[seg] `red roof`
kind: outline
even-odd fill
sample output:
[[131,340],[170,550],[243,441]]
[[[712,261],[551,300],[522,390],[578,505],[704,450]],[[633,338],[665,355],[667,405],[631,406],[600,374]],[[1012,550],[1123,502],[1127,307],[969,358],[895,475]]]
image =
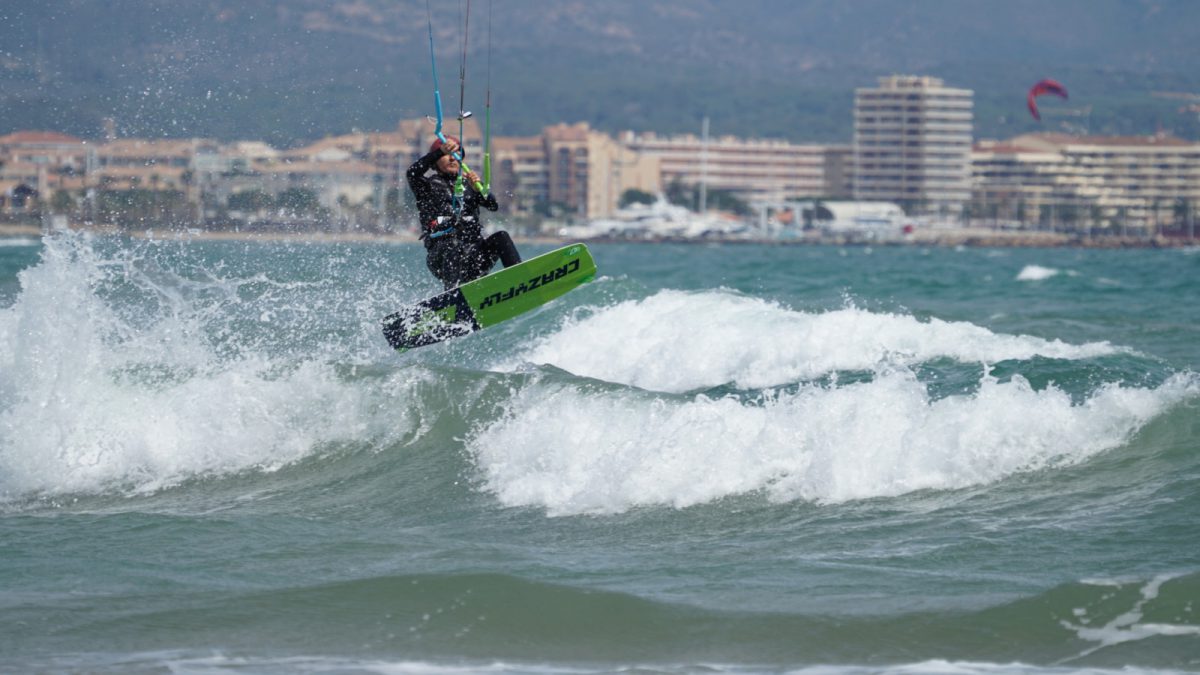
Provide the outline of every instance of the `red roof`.
[[973,151],[978,152],[988,152],[1000,154],[1036,153],[1047,151],[1045,150],[1007,141],[995,142],[976,143],[973,147]]
[[0,136],[0,144],[22,144],[45,143],[82,144],[84,141],[78,138],[57,132],[45,131],[20,131],[4,136]]

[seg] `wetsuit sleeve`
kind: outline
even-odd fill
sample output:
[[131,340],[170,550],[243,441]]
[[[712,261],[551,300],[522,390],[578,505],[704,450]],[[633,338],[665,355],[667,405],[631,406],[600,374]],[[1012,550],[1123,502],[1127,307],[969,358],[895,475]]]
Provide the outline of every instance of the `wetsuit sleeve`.
[[479,196],[478,199],[479,204],[490,211],[497,211],[499,207],[498,203],[493,193],[489,192],[486,196]]
[[435,150],[430,152],[418,159],[410,166],[406,172],[406,178],[409,184],[415,191],[418,183],[424,186],[424,174],[435,167],[438,160],[443,154],[439,151]]
[[442,154],[438,151],[433,151],[417,159],[406,171],[406,178],[418,209],[420,222],[423,230],[428,228],[432,220],[443,214],[439,212],[439,202],[432,179],[426,175],[430,170],[435,169],[437,160]]

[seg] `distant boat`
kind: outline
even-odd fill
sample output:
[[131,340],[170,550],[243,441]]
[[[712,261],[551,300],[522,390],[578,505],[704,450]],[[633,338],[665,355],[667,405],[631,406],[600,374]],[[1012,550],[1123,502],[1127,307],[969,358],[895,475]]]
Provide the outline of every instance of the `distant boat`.
[[609,218],[594,219],[582,225],[564,227],[559,230],[559,236],[575,239],[614,238],[638,239],[726,237],[745,233],[748,229],[746,223],[739,219],[712,212],[701,214],[668,202],[660,196],[653,204],[633,204],[617,211]]

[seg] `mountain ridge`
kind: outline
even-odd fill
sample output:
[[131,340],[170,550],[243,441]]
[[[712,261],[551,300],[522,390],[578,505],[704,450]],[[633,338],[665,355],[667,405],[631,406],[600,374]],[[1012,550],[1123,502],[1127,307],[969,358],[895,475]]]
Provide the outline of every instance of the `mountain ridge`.
[[[712,118],[714,132],[808,140],[850,142],[853,91],[891,73],[928,74],[976,91],[976,136],[998,137],[1043,128],[1023,114],[1025,87],[1050,75],[1069,85],[1072,100],[1047,116],[1052,129],[1135,135],[1163,131],[1200,139],[1200,119],[1180,112],[1180,101],[1153,96],[1155,91],[1200,92],[1200,49],[1190,35],[1200,22],[1200,4],[1179,0],[1012,0],[1003,4],[956,0],[858,0],[751,0],[737,4],[715,0],[512,1],[473,4],[468,24],[466,108],[480,110],[490,79],[497,134],[531,134],[550,123],[585,121],[602,130],[697,131],[702,117]],[[397,120],[430,114],[433,108],[427,33],[431,12],[445,108],[457,108],[463,22],[457,6],[405,0],[195,0],[167,3],[156,0],[64,0],[43,5],[17,3],[0,11],[0,132],[41,126],[88,137],[99,136],[103,117],[114,117],[123,136],[257,138],[285,146],[350,129],[391,129]]]

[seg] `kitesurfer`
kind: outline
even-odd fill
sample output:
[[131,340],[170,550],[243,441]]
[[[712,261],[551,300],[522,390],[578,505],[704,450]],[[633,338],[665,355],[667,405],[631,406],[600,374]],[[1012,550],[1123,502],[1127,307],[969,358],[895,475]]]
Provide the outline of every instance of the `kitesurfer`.
[[[461,170],[462,150],[459,139],[447,135],[444,142],[441,138],[434,140],[426,154],[414,162],[406,172],[406,178],[415,198],[421,223],[421,237],[427,251],[427,266],[448,290],[487,274],[498,260],[507,268],[522,261],[509,233],[500,230],[484,239],[479,217],[481,206],[493,212],[499,209],[493,193],[483,194],[478,190],[479,178],[474,172]],[[455,185],[461,171],[464,185],[461,197],[455,197]]]

